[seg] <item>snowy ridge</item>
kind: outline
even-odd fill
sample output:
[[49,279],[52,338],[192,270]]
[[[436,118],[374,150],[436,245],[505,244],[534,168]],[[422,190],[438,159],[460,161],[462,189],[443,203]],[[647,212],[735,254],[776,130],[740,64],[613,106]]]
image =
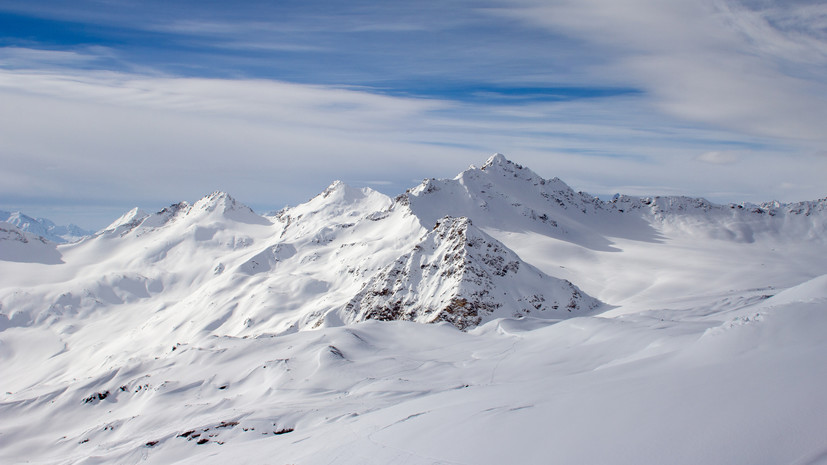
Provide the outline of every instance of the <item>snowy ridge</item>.
[[576,192],[558,178],[544,179],[526,167],[510,161],[500,154],[495,154],[480,168],[472,167],[450,180],[428,179],[405,194],[405,202],[427,227],[444,214],[468,217],[478,226],[498,238],[496,231],[526,230],[597,250],[611,250],[615,238],[649,241],[656,240],[666,231],[672,234],[703,235],[711,239],[753,243],[757,236],[767,235],[777,237],[796,236],[805,239],[819,240],[827,235],[827,199],[787,204],[768,202],[760,205],[742,204],[718,205],[704,199],[679,196],[635,197],[618,195],[607,202],[584,192]]
[[151,215],[140,208],[136,207],[127,212],[101,231],[100,233],[105,234],[122,235],[130,231],[141,224],[143,220]]
[[201,218],[218,215],[222,219],[233,221],[240,223],[264,225],[269,225],[270,221],[257,214],[251,209],[224,192],[217,191],[201,199],[192,206],[192,212],[195,212]]
[[230,222],[266,225],[270,223],[267,219],[255,213],[248,207],[239,202],[227,193],[217,191],[202,198],[192,205],[184,201],[166,207],[154,214],[150,214],[136,207],[123,215],[101,231],[98,235],[109,235],[122,236],[134,231],[147,231],[157,229],[180,220],[184,220],[189,223],[198,223],[205,224]]
[[387,196],[369,188],[353,188],[340,181],[335,181],[321,193],[307,202],[298,206],[285,209],[275,214],[274,218],[286,224],[284,233],[296,236],[306,233],[310,225],[320,224],[324,227],[330,227],[336,225],[351,225],[357,220],[363,219],[368,215],[385,210],[390,207],[391,201]]
[[756,241],[756,236],[765,235],[780,237],[791,235],[808,240],[822,240],[827,232],[827,199],[786,204],[775,202],[768,202],[758,205],[748,203],[721,205],[712,203],[704,199],[677,196],[667,197],[636,197],[618,196],[606,205],[621,212],[641,212],[654,222],[659,222],[674,231],[682,231],[686,233],[702,233],[713,239],[720,239],[751,243]]

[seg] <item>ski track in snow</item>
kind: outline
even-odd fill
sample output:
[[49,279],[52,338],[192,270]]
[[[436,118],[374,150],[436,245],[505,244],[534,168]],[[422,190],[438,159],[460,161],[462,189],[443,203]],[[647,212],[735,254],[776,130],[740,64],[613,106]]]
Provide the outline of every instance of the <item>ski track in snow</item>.
[[194,203],[180,202],[153,214],[134,208],[103,230],[73,243],[57,244],[9,222],[0,225],[0,463],[83,464],[112,463],[437,464],[542,463],[825,464],[824,432],[827,426],[827,242],[827,199],[794,204],[720,205],[685,197],[618,197],[606,203],[496,155],[480,168],[471,167],[453,179],[429,179],[394,199],[368,189],[354,189],[338,181],[307,203],[262,217],[224,193],[216,192]]

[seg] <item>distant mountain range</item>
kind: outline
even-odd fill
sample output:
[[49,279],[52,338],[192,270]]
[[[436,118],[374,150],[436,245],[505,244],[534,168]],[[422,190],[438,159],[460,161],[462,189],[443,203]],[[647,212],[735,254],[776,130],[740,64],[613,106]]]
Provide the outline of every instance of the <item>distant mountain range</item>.
[[49,219],[43,218],[33,218],[19,211],[13,212],[4,211],[0,210],[0,222],[6,222],[11,224],[23,231],[39,236],[56,243],[61,243],[72,242],[94,233],[94,231],[85,230],[73,224],[65,225],[57,225]]

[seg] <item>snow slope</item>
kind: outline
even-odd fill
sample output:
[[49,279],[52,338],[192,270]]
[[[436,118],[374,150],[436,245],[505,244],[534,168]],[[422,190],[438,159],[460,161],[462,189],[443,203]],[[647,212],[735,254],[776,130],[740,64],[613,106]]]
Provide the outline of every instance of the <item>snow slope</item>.
[[22,230],[12,223],[0,222],[0,243],[2,246],[0,249],[0,260],[15,262],[54,264],[61,263],[60,254],[52,243],[40,236]]
[[827,288],[826,199],[795,204],[721,205],[684,197],[618,197],[604,202],[495,154],[480,168],[471,167],[453,179],[431,179],[395,198],[336,182],[309,202],[263,217],[220,191],[193,203],[180,202],[151,215],[135,208],[95,235],[71,244],[54,245],[0,222],[0,463],[409,463],[631,463],[827,464],[827,399],[821,394],[827,387]]

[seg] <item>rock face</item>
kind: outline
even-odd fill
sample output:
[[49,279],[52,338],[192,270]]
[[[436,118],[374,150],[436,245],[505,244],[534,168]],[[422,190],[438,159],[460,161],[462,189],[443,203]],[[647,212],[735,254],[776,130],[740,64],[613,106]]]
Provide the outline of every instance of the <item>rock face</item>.
[[476,227],[466,217],[444,217],[437,222],[434,228],[408,253],[400,257],[373,277],[361,292],[348,303],[346,310],[357,320],[405,320],[427,323],[445,321],[461,329],[469,328],[498,317],[517,317],[529,315],[544,318],[564,318],[583,315],[598,307],[600,302],[586,295],[568,281],[553,278],[524,262],[511,250]]

